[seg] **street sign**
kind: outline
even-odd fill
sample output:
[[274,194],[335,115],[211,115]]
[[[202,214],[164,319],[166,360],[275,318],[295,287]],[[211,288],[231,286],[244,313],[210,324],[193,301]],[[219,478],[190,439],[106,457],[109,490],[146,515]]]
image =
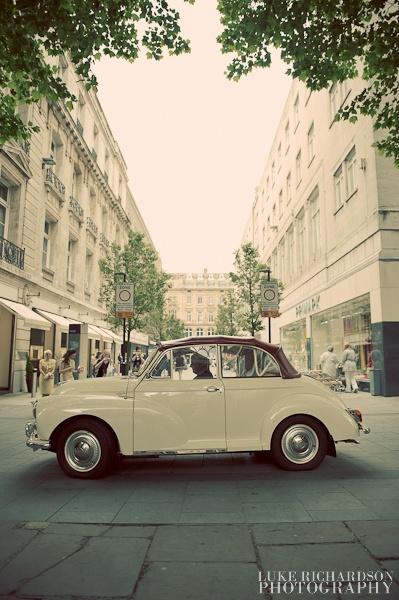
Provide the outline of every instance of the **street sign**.
[[115,313],[117,318],[129,318],[133,317],[134,287],[133,283],[117,283],[116,286],[115,309]]
[[260,284],[261,294],[261,308],[262,316],[276,317],[279,313],[278,284],[279,283],[265,280],[261,280]]

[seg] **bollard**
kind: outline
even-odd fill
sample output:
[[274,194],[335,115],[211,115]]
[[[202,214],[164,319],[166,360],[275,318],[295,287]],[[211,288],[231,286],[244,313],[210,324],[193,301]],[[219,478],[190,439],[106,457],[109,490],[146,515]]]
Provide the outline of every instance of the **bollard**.
[[33,373],[32,388],[31,396],[32,398],[36,397],[37,385],[37,368],[33,369]]

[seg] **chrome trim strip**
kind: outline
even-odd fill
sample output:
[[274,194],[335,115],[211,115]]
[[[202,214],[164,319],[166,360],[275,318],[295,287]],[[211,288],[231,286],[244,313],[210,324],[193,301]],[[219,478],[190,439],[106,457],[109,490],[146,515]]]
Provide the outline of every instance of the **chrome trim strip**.
[[188,449],[184,450],[180,450],[170,451],[161,450],[141,451],[137,451],[132,454],[136,456],[153,455],[168,455],[191,454],[202,454],[227,453],[231,453],[231,450],[221,449],[205,449],[193,450]]

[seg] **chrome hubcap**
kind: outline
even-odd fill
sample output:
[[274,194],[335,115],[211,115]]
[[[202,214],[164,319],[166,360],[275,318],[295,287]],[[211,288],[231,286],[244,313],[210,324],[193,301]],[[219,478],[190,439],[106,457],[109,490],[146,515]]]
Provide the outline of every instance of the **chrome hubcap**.
[[283,434],[281,442],[281,447],[284,454],[287,459],[294,463],[299,464],[310,462],[317,454],[319,447],[319,443],[318,436],[312,428],[303,424],[297,424],[288,428]]
[[91,432],[85,431],[76,431],[71,434],[66,441],[64,450],[65,458],[70,467],[78,471],[90,471],[98,464],[101,457],[101,447],[99,441]]

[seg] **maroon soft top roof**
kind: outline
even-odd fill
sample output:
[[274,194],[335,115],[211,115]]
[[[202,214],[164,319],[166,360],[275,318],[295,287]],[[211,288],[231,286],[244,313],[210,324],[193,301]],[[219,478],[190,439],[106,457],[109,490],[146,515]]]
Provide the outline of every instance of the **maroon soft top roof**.
[[280,367],[281,373],[283,378],[297,378],[301,376],[299,372],[294,368],[285,355],[280,345],[269,344],[254,337],[228,336],[194,336],[174,340],[164,341],[160,343],[159,350],[164,350],[174,347],[201,344],[222,344],[231,345],[238,344],[242,345],[255,346],[265,350],[275,358]]

